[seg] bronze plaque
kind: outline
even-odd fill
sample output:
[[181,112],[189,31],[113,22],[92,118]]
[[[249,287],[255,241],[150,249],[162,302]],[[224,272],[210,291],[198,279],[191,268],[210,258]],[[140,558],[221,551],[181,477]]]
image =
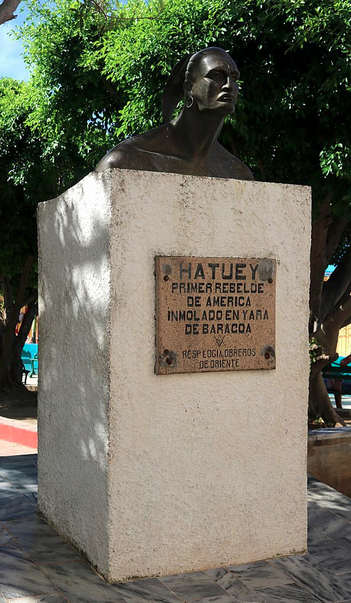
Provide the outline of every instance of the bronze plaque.
[[238,258],[160,256],[156,258],[156,374],[167,374],[195,372],[275,369],[275,312],[276,260],[269,258],[264,259]]

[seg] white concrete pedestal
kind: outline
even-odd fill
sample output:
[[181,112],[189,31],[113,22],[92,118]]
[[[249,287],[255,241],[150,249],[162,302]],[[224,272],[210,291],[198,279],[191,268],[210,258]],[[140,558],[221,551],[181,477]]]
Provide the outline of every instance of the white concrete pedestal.
[[[176,573],[250,561],[301,551],[306,549],[306,479],[308,347],[307,331],[310,227],[310,191],[306,187],[114,169],[90,175],[59,198],[39,205],[40,265],[39,508],[46,518],[85,554],[109,581]],[[276,327],[276,370],[246,371],[155,375],[155,300],[154,255],[277,258]]]

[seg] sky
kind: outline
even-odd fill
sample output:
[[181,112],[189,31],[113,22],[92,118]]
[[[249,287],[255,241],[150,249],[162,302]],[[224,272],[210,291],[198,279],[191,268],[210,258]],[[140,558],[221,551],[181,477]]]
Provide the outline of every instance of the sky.
[[10,32],[18,26],[22,24],[25,16],[25,10],[21,9],[21,3],[16,12],[17,18],[9,22],[0,25],[0,77],[11,77],[15,79],[25,80],[29,80],[29,73],[25,65],[21,54],[23,51],[21,42],[13,39],[10,35]]

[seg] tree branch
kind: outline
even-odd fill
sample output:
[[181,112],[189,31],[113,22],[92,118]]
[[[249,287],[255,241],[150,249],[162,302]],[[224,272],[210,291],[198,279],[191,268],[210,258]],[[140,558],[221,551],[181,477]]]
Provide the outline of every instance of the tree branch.
[[105,18],[107,18],[107,15],[100,4],[95,0],[91,0],[93,5],[95,6],[98,11],[98,12],[102,13]]
[[326,366],[338,358],[336,351],[340,327],[351,317],[351,296],[349,296],[345,302],[337,307],[325,320],[320,322],[318,328],[313,335],[322,349],[323,354],[322,358],[313,363],[311,370],[310,381]]
[[324,282],[322,295],[321,308],[321,318],[322,320],[334,310],[336,306],[346,302],[351,290],[351,248],[346,255],[333,272],[327,282]]
[[2,285],[2,288],[4,300],[4,304],[5,316],[4,315],[5,326],[9,320],[12,313],[13,304],[12,299],[12,289],[10,281],[6,275],[2,274],[0,277],[0,281]]
[[338,416],[331,403],[323,380],[322,374],[320,372],[310,381],[309,404],[309,416],[310,420],[314,420],[317,416],[321,416],[326,425],[334,425],[337,423],[345,424],[343,420]]
[[0,388],[3,386],[7,368],[7,363],[10,357],[15,335],[15,328],[18,318],[20,310],[23,304],[23,299],[27,285],[30,272],[33,264],[34,258],[33,256],[28,256],[24,265],[21,276],[17,292],[16,298],[11,317],[7,325],[4,345],[0,357]]
[[3,0],[2,4],[0,6],[0,24],[2,24],[6,22],[16,18],[16,15],[13,13],[16,11],[19,4],[21,0]]
[[330,326],[337,326],[338,330],[342,327],[343,323],[348,320],[351,315],[351,296],[348,296],[347,300],[342,304],[333,312],[326,318],[325,325],[327,331]]
[[16,339],[16,346],[20,346],[19,347],[21,351],[25,343],[33,322],[34,318],[37,313],[38,308],[37,299],[32,299],[28,304],[28,309],[24,316],[19,332]]
[[341,329],[347,326],[351,323],[351,316],[342,324]]
[[326,259],[328,264],[329,264],[338,246],[343,233],[348,224],[350,220],[350,215],[345,215],[341,217],[334,217],[331,225],[329,226],[328,231],[326,251]]
[[328,236],[328,229],[332,221],[330,214],[330,208],[331,194],[328,194],[324,200],[319,217],[312,225],[311,267],[310,296],[310,310],[312,315],[318,319],[320,315],[322,294],[325,270],[327,266],[326,252]]
[[33,289],[29,291],[28,294],[23,300],[22,306],[26,306],[35,301],[37,302],[38,296],[38,291]]
[[262,180],[264,180],[266,179],[265,174],[265,170],[264,165],[261,159],[262,158],[258,158],[258,163]]
[[120,100],[120,96],[110,80],[105,76],[102,74],[100,74],[100,78],[102,82],[106,89],[109,93],[114,99]]

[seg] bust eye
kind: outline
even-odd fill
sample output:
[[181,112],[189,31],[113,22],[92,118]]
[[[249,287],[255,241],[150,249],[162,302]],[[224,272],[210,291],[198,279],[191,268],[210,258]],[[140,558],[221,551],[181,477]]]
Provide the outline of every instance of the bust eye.
[[207,76],[211,79],[217,82],[221,83],[225,81],[226,79],[226,75],[224,72],[220,71],[213,71]]

